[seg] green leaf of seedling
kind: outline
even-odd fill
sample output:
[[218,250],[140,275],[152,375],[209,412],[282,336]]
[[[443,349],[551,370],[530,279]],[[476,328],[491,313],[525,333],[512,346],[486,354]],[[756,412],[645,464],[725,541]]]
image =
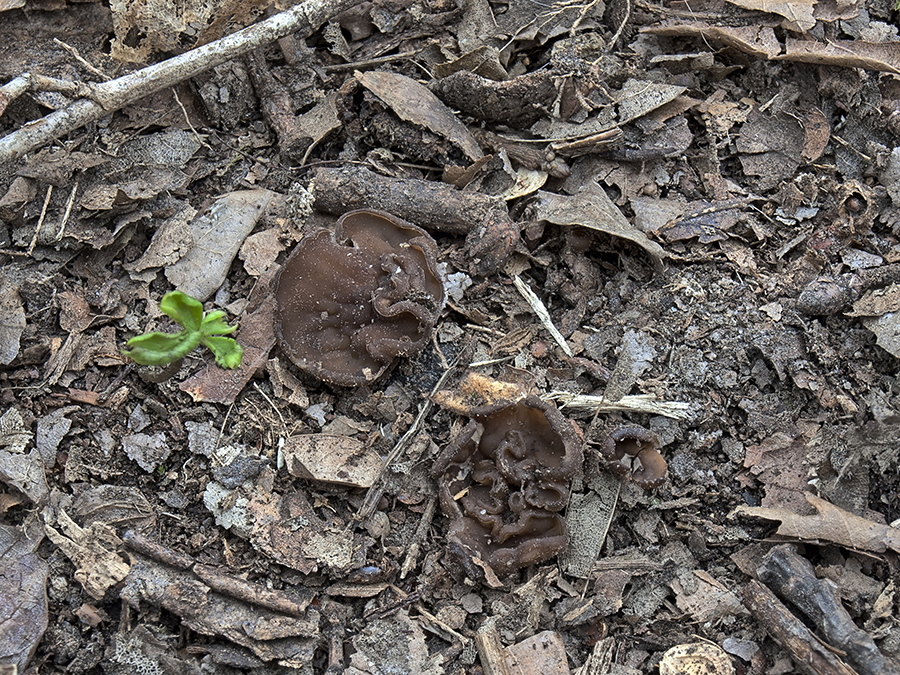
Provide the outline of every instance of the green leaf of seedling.
[[228,325],[224,320],[225,312],[216,310],[205,315],[200,301],[180,291],[165,293],[160,302],[161,311],[182,326],[184,330],[174,334],[153,332],[130,339],[127,344],[131,349],[122,353],[142,365],[164,366],[182,358],[201,344],[207,346],[213,353],[220,367],[232,369],[240,365],[244,350],[234,339],[220,336],[236,331],[237,327]]
[[193,331],[199,331],[204,315],[201,302],[194,298],[180,291],[172,291],[164,295],[160,302],[160,310],[184,328]]
[[184,330],[175,334],[152,332],[132,338],[125,344],[132,349],[122,353],[141,365],[163,366],[182,358],[194,349],[200,344],[202,336],[198,331]]
[[237,330],[237,326],[229,326],[226,322],[222,320],[225,315],[224,311],[214,311],[204,316],[200,326],[200,331],[205,335],[215,335],[228,334]]
[[202,343],[210,349],[215,356],[217,364],[222,368],[231,369],[237,368],[241,362],[243,354],[243,347],[237,343],[234,339],[225,337],[203,336]]

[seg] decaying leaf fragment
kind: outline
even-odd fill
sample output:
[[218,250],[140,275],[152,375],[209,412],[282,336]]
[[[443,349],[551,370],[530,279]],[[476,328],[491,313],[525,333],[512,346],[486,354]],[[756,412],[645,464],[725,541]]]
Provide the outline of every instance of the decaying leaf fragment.
[[276,193],[262,189],[230,192],[220,197],[207,212],[194,219],[190,224],[191,245],[179,260],[164,269],[167,279],[186,294],[203,301],[209,298],[221,285],[233,260],[245,239],[276,197]]
[[13,671],[25,672],[26,665],[33,654],[48,624],[48,611],[45,587],[48,574],[48,566],[35,552],[41,538],[31,540],[14,527],[0,524],[0,663],[12,665]]
[[877,523],[855,515],[811,494],[806,494],[807,501],[816,509],[817,514],[805,516],[788,510],[741,506],[734,510],[736,514],[772,520],[782,521],[776,534],[786,537],[809,541],[825,540],[851,548],[876,552],[891,550],[900,553],[900,529]]
[[288,471],[293,476],[353,487],[370,487],[379,474],[383,463],[382,458],[375,452],[356,439],[346,436],[323,434],[308,434],[288,437],[282,450]]
[[9,364],[19,354],[19,341],[26,325],[26,319],[23,307],[18,292],[18,288],[14,285],[4,276],[0,275],[0,365]]
[[204,505],[215,515],[217,524],[250,541],[255,548],[277,562],[305,574],[315,572],[322,566],[332,571],[345,572],[351,568],[354,553],[363,549],[352,533],[344,527],[328,524],[316,514],[303,491],[296,490],[283,495],[273,492],[266,487],[272,479],[269,470],[265,470],[256,478],[233,490],[216,481],[209,482],[204,495]]
[[60,510],[57,519],[60,532],[49,525],[45,525],[46,534],[76,566],[75,578],[93,598],[102,599],[108,589],[126,577],[130,566],[115,552],[122,543],[112,528],[102,522],[93,522],[89,528],[82,528],[69,517],[64,511]]
[[863,324],[876,335],[878,345],[893,355],[900,358],[900,284],[892,284],[887,287],[870,291],[853,304],[853,309],[847,315],[863,317]]
[[395,73],[379,71],[354,74],[356,79],[385,103],[402,119],[425,128],[449,140],[459,147],[472,162],[478,159],[483,155],[480,147],[470,132],[434,94],[422,85],[408,77]]
[[645,250],[657,265],[667,256],[666,251],[657,243],[651,240],[629,222],[600,186],[593,182],[589,182],[575,196],[567,196],[538,190],[538,199],[535,205],[535,218],[559,225],[576,225],[592,229],[631,241]]
[[806,32],[815,26],[816,20],[812,13],[817,0],[727,0],[731,3],[743,8],[776,14],[785,18],[784,27],[802,32]]
[[23,494],[35,504],[43,504],[49,496],[49,489],[41,456],[36,448],[25,454],[25,448],[34,435],[26,428],[18,409],[10,408],[0,417],[0,480]]
[[423,675],[441,675],[446,671],[440,666],[440,657],[430,657],[423,630],[418,621],[409,617],[406,610],[401,610],[394,615],[369,622],[353,640],[356,652],[351,656],[350,667],[344,671],[346,675],[376,675],[389,672],[406,673],[415,673]]

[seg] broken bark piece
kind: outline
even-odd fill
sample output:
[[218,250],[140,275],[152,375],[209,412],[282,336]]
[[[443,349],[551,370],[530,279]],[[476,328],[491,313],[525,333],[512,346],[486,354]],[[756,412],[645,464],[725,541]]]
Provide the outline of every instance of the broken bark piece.
[[119,597],[134,608],[145,602],[165,609],[180,617],[186,626],[204,635],[218,635],[249,649],[260,659],[308,663],[312,659],[319,640],[319,612],[308,605],[309,601],[228,575],[206,565],[194,564],[187,570],[180,562],[193,562],[181,553],[173,552],[160,556],[152,555],[160,546],[145,541],[139,535],[126,537],[133,561]]
[[569,675],[570,671],[568,665],[566,647],[560,634],[554,631],[547,630],[539,633],[506,648],[507,669],[510,675]]
[[553,73],[546,69],[518,76],[512,80],[497,82],[468,71],[459,71],[434,82],[432,88],[440,98],[454,108],[483,121],[519,129],[526,129],[547,115],[558,95]]
[[517,569],[548,560],[562,552],[569,542],[566,524],[559,512],[566,506],[571,478],[580,466],[583,458],[580,440],[571,425],[552,405],[533,395],[514,401],[501,401],[472,410],[468,413],[472,420],[455,440],[442,451],[434,465],[433,475],[438,479],[441,509],[452,521],[448,535],[448,548],[471,576],[491,582]]
[[811,563],[796,553],[789,544],[783,544],[775,547],[767,554],[758,570],[759,577],[774,591],[793,604],[821,630],[823,636],[830,644],[846,653],[846,659],[860,675],[900,675],[900,665],[881,654],[871,636],[856,625],[843,605],[833,584],[827,580],[817,578]]
[[316,209],[337,216],[351,209],[366,208],[379,209],[396,215],[429,230],[467,235],[465,251],[472,273],[487,275],[501,268],[514,250],[519,240],[519,226],[512,220],[502,199],[477,193],[460,191],[450,186],[431,181],[389,178],[358,167],[346,167],[341,169],[325,168],[317,170],[312,188]]
[[283,157],[292,162],[299,162],[313,141],[303,130],[298,123],[298,117],[295,112],[296,107],[287,88],[276,79],[270,70],[261,49],[249,53],[247,61],[248,71],[266,119],[277,135],[279,148]]
[[422,229],[385,212],[370,210],[356,210],[345,214],[338,220],[334,232],[323,229],[311,234],[298,245],[281,270],[276,287],[276,335],[286,354],[298,367],[327,382],[347,386],[357,386],[377,379],[397,357],[415,354],[425,347],[445,300],[443,280],[436,263],[437,247],[433,239]]
[[705,675],[712,672],[718,675],[734,675],[734,669],[731,659],[725,651],[715,644],[704,642],[678,644],[664,653],[659,664],[660,675]]
[[770,636],[789,652],[797,667],[798,671],[807,675],[854,675],[855,671],[849,667],[814,635],[766,586],[755,580],[751,580],[739,591],[742,601]]

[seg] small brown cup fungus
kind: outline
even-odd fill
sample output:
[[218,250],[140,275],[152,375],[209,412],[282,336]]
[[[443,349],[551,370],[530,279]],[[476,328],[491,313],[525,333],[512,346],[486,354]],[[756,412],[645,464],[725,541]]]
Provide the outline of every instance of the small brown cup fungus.
[[433,468],[433,475],[437,478],[442,511],[452,521],[448,533],[448,548],[472,577],[496,584],[499,578],[517,569],[553,558],[567,548],[568,536],[565,521],[559,513],[567,503],[571,478],[583,462],[581,443],[572,426],[552,405],[534,395],[515,402],[503,401],[471,410],[468,414],[473,418],[456,439],[441,452]]
[[324,229],[312,233],[299,243],[280,271],[276,291],[276,334],[285,353],[300,368],[327,382],[340,385],[355,386],[376,380],[397,357],[415,354],[426,346],[445,300],[443,280],[436,261],[437,245],[423,229],[383,212],[372,210],[354,210],[338,219],[334,233]]
[[642,488],[647,489],[657,487],[665,481],[667,474],[667,463],[658,450],[659,440],[654,432],[639,426],[617,428],[606,437],[600,447],[600,454],[606,466],[616,474],[629,479]]

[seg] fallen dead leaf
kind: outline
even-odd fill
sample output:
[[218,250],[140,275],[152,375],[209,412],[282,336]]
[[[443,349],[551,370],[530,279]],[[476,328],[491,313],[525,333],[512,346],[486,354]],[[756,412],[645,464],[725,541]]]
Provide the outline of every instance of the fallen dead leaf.
[[309,434],[288,437],[282,450],[287,468],[290,474],[298,477],[353,487],[370,487],[378,476],[383,465],[383,460],[375,451],[356,439],[347,436],[323,434]]
[[192,245],[179,260],[165,269],[166,278],[181,291],[202,301],[208,299],[222,284],[233,260],[245,239],[276,197],[276,193],[263,189],[230,192],[220,197],[209,210],[193,220],[190,225]]
[[782,53],[782,46],[776,36],[772,26],[758,25],[735,27],[714,25],[700,21],[683,22],[677,21],[672,21],[640,29],[642,33],[669,36],[699,37],[721,43],[758,58],[771,59]]
[[817,0],[727,0],[733,4],[748,9],[776,14],[787,19],[783,24],[785,28],[801,32],[806,32],[815,26],[816,22],[813,12]]
[[775,60],[786,60],[821,65],[830,65],[848,68],[858,68],[900,74],[900,69],[896,64],[900,63],[900,42],[873,43],[856,40],[830,40],[826,43],[809,40],[802,40],[795,38],[787,38],[785,53],[771,58]]
[[782,508],[805,514],[811,511],[804,497],[808,486],[807,465],[808,447],[802,439],[795,439],[785,433],[777,432],[759,444],[746,447],[744,466],[749,469],[765,487],[766,493],[761,503],[764,508]]
[[20,338],[26,326],[26,319],[23,307],[18,292],[18,288],[14,285],[4,276],[0,275],[0,365],[7,365],[18,355],[20,346]]
[[350,667],[344,671],[345,675],[379,675],[383,673],[416,673],[422,675],[441,675],[445,671],[440,665],[441,660],[440,656],[429,657],[429,651],[422,628],[418,621],[410,618],[406,610],[401,610],[389,617],[368,622],[362,630],[352,641],[356,650],[350,658]]
[[483,154],[479,145],[467,128],[461,123],[445,104],[426,88],[414,80],[399,74],[381,71],[355,73],[356,79],[384,102],[402,119],[425,128],[449,140],[458,146],[472,162],[479,159]]
[[129,570],[129,565],[118,555],[117,550],[122,543],[111,527],[100,522],[94,522],[89,528],[82,528],[69,517],[64,511],[60,510],[56,519],[60,532],[48,524],[44,526],[48,537],[76,566],[74,577],[84,588],[87,593],[98,600],[103,599],[107,590],[125,578]]
[[877,523],[855,515],[807,492],[806,499],[818,512],[813,515],[801,515],[786,509],[773,509],[758,507],[739,506],[734,512],[739,515],[781,521],[777,534],[784,537],[808,541],[830,541],[846,547],[876,552],[883,552],[889,549],[900,553],[900,529]]
[[0,525],[0,663],[11,664],[13,671],[25,672],[26,665],[33,654],[48,624],[48,607],[45,587],[48,575],[48,566],[35,552],[42,538],[30,539],[16,528],[6,525]]
[[37,449],[32,449],[28,454],[24,452],[26,446],[33,436],[30,430],[26,428],[19,412],[14,408],[9,408],[0,419],[0,480],[23,494],[36,505],[42,505],[49,496],[49,487],[47,483],[43,461]]
[[275,343],[274,324],[274,299],[270,296],[259,307],[249,314],[242,315],[239,321],[239,329],[234,338],[245,348],[243,358],[239,368],[232,370],[223,369],[211,362],[204,368],[181,383],[178,387],[192,396],[195,402],[208,401],[231,404],[258,370],[265,367],[269,352]]
[[631,224],[599,185],[592,181],[587,184],[574,196],[568,196],[542,191],[537,192],[538,200],[535,205],[535,218],[559,225],[576,225],[589,228],[631,241],[645,250],[652,258],[657,265],[667,256],[666,251],[657,243],[649,239],[646,235]]

